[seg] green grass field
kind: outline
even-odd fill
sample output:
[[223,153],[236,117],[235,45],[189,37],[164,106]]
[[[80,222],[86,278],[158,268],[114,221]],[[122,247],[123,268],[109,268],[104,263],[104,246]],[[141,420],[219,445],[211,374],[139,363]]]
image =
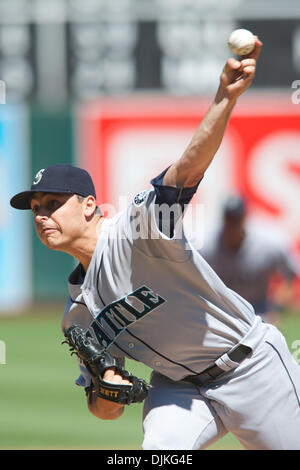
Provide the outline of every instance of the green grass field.
[[[60,312],[44,310],[42,314],[28,314],[0,317],[0,340],[4,341],[6,346],[6,364],[0,364],[0,449],[116,449],[140,449],[142,438],[142,426],[141,422],[142,406],[135,404],[127,407],[122,417],[115,421],[101,421],[90,414],[87,409],[83,390],[72,383],[78,375],[77,360],[69,355],[67,345],[60,345],[63,338],[60,329]],[[293,341],[300,340],[300,316],[284,314],[281,328],[292,352]],[[241,444],[229,434],[209,449],[242,449]],[[151,371],[143,365],[128,361],[125,367],[138,375],[148,379]]]

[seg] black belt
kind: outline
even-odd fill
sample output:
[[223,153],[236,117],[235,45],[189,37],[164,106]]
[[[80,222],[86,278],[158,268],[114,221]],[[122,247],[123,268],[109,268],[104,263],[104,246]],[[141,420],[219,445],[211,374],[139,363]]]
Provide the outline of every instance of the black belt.
[[[203,386],[209,384],[210,382],[226,372],[226,371],[215,364],[205,370],[199,374],[193,375],[188,376],[183,379],[183,381],[188,381],[194,384],[199,386]],[[229,359],[237,363],[241,363],[247,356],[249,356],[252,351],[253,350],[249,347],[241,344],[231,351],[228,355]]]

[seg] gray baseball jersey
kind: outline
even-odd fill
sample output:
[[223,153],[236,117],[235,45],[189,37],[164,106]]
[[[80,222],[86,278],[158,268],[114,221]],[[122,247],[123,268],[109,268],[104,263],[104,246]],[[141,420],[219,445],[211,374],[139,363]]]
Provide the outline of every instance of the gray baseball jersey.
[[[135,359],[174,380],[179,380],[188,375],[199,373],[212,364],[214,360],[239,342],[247,333],[254,323],[255,315],[251,305],[225,285],[198,252],[193,250],[185,236],[180,223],[176,229],[173,238],[169,239],[158,230],[155,213],[155,193],[152,189],[139,194],[126,211],[104,221],[94,254],[84,278],[80,280],[80,265],[76,268],[69,279],[70,296],[63,319],[63,329],[75,323],[81,325],[116,357],[126,357]],[[82,376],[78,383],[85,385]]]
[[279,273],[287,279],[291,279],[298,275],[298,270],[297,265],[291,255],[282,243],[262,233],[262,231],[248,225],[246,229],[246,234],[241,246],[237,251],[229,250],[222,241],[222,230],[220,230],[213,236],[208,239],[205,247],[201,250],[201,254],[229,288],[237,292],[251,303],[258,314],[263,313],[269,308],[268,295],[269,284],[272,274]]
[[[300,417],[300,368],[293,359],[282,335],[276,328],[262,321],[248,302],[227,287],[197,251],[193,250],[181,229],[183,224],[177,223],[171,238],[163,234],[158,227],[165,219],[157,216],[155,202],[161,191],[149,190],[139,194],[125,212],[103,222],[96,248],[87,271],[83,277],[80,264],[69,278],[70,297],[67,304],[62,324],[63,330],[74,324],[80,325],[120,361],[127,357],[142,362],[153,369],[151,380],[152,387],[144,404],[143,418],[144,440],[142,446],[143,450],[180,449],[203,449],[228,432],[232,432],[247,449],[299,449]],[[200,386],[181,380],[187,376],[199,373],[214,363],[225,372],[211,384]],[[227,352],[238,343],[251,348],[251,355],[239,363],[232,361]],[[91,379],[82,363],[81,374],[76,383],[85,387],[89,386]]]

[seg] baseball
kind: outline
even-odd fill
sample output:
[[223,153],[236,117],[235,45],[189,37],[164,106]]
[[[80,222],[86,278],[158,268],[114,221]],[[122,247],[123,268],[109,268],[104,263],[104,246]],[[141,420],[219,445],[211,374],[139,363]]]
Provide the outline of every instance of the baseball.
[[243,29],[238,29],[233,31],[230,36],[228,40],[228,45],[232,52],[236,54],[241,56],[246,55],[252,52],[255,46],[255,39],[253,34],[249,30]]

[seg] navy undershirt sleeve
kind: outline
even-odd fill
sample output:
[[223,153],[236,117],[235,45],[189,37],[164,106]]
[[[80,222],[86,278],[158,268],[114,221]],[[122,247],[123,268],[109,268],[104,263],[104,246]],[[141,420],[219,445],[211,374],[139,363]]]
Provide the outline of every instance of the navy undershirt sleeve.
[[159,175],[151,180],[151,184],[152,184],[155,190],[156,196],[156,203],[160,205],[161,204],[167,204],[170,206],[176,203],[180,204],[183,211],[184,205],[188,204],[197,190],[201,180],[193,187],[175,187],[167,186],[162,184],[164,177],[169,167]]
[[[175,204],[179,204],[181,211],[181,216],[183,213],[185,208],[189,203],[193,196],[197,190],[201,180],[193,187],[177,187],[167,186],[162,184],[164,177],[168,169],[167,168],[159,175],[151,180],[151,184],[153,185],[156,195],[156,200],[155,202],[157,206],[164,204],[166,204],[170,207]],[[172,238],[174,232],[174,228],[175,220],[178,216],[178,212],[176,210],[177,217],[172,210],[169,213],[170,222],[168,232],[163,229],[163,224],[162,213],[158,211],[158,222],[159,230],[169,237]]]

